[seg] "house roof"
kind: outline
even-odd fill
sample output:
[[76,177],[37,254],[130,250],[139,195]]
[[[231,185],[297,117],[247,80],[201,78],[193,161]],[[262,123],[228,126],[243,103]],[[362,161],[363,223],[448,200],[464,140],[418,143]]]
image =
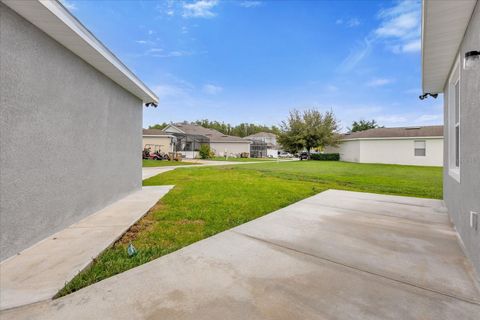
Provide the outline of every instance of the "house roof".
[[245,139],[258,138],[275,138],[278,136],[272,133],[266,132],[260,132],[258,133],[257,133],[244,137]]
[[341,138],[343,140],[359,139],[382,138],[398,138],[421,137],[443,137],[443,125],[438,125],[436,126],[407,127],[381,128],[376,128],[362,131],[343,134]]
[[103,44],[57,0],[35,0],[29,1],[7,0],[0,0],[6,5],[68,49],[88,63],[96,69],[141,100],[145,103],[153,102],[158,104],[158,97],[134,74]]
[[172,136],[172,135],[162,130],[158,129],[143,129],[143,136],[163,136],[167,137]]
[[169,128],[175,128],[185,134],[192,135],[200,135],[208,137],[210,140],[210,142],[222,142],[245,143],[250,143],[250,142],[241,138],[241,137],[226,135],[216,130],[202,127],[202,126],[196,124],[186,123],[178,123],[174,124],[171,124],[163,130],[168,133]]
[[[422,10],[422,87],[423,93],[442,93],[449,74],[449,73],[458,53],[459,48],[470,19],[478,0],[447,1],[429,0],[423,0]],[[464,56],[464,51],[459,54]]]

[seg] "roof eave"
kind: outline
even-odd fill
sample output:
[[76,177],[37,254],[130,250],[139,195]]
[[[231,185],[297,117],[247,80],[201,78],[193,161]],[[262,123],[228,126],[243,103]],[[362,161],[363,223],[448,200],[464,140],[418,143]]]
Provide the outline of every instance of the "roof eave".
[[421,40],[422,46],[422,89],[423,93],[442,93],[455,60],[469,22],[478,0],[447,1],[422,0],[422,36]]
[[158,104],[159,100],[155,93],[151,90],[132,72],[76,18],[59,2],[55,0],[38,0],[32,1],[0,0],[6,5],[85,61],[100,72],[145,103],[153,103]]

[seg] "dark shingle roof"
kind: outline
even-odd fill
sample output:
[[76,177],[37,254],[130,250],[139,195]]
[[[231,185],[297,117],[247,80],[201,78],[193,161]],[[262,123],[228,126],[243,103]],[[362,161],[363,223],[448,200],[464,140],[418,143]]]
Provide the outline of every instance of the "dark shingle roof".
[[250,143],[240,137],[227,135],[226,135],[216,130],[202,127],[202,126],[196,124],[182,123],[177,123],[172,125],[179,129],[185,133],[191,135],[200,135],[208,137],[210,140],[210,142],[235,142]]
[[143,135],[151,135],[166,136],[170,135],[170,134],[162,130],[158,129],[143,129]]
[[372,138],[389,138],[412,137],[431,137],[435,136],[442,137],[443,135],[443,125],[439,125],[435,126],[408,127],[381,128],[370,129],[363,131],[347,133],[342,135],[341,139],[349,139]]

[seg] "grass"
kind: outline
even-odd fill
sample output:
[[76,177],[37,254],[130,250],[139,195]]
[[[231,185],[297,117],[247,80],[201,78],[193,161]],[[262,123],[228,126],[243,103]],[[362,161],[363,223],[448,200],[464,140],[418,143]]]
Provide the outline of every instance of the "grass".
[[192,165],[198,164],[198,163],[178,161],[174,161],[156,160],[141,160],[143,161],[142,166],[145,167],[156,167],[173,166]]
[[270,161],[274,161],[274,159],[268,158],[240,158],[228,157],[226,160],[225,157],[215,157],[207,160],[218,161],[223,161],[242,162],[255,162]]
[[[244,166],[231,166],[188,168],[167,172],[144,181],[144,185],[176,185],[173,189],[114,245],[102,254],[85,270],[81,272],[56,295],[61,296],[169,253],[195,242],[251,220],[300,200],[330,188],[388,194],[434,198],[440,199],[442,195],[442,169],[437,167],[425,167],[314,161],[299,161],[295,162],[261,163]],[[139,250],[136,256],[129,258],[126,251],[129,241]]]

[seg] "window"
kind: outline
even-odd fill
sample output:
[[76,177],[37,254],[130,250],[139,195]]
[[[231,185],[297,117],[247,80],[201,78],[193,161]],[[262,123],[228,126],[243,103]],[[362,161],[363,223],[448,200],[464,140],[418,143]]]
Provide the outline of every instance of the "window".
[[461,109],[460,76],[459,59],[457,59],[449,80],[447,113],[448,111],[448,159],[447,157],[449,174],[451,176],[459,182],[460,180],[460,166],[461,162],[460,145],[460,135],[461,131],[460,124]]
[[414,143],[414,155],[417,156],[426,156],[426,141],[424,140],[415,140]]

